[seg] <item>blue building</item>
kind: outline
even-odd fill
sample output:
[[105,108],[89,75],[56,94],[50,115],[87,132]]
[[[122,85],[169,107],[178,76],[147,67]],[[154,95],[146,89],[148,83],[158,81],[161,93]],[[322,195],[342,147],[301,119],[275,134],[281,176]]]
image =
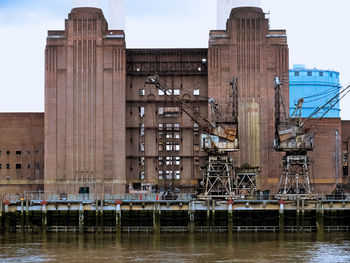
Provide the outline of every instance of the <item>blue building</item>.
[[[339,72],[329,70],[311,69],[305,68],[305,65],[294,65],[293,68],[289,72],[289,108],[291,115],[295,109],[299,99],[304,98],[302,110],[302,117],[308,117],[319,107],[323,105],[333,97],[338,94],[341,87],[339,80]],[[321,117],[328,109],[329,111],[323,116],[330,118],[340,118],[340,111],[339,102],[334,105],[334,106],[330,111],[328,106],[313,117]]]

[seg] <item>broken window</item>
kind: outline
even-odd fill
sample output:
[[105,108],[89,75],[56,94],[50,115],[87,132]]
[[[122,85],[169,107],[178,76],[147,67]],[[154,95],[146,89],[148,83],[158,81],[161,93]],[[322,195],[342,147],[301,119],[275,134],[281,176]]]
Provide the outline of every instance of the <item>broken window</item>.
[[145,164],[145,157],[140,157],[139,160],[139,164],[140,166],[144,166]]
[[195,96],[199,96],[200,94],[200,90],[198,89],[194,89],[193,94]]

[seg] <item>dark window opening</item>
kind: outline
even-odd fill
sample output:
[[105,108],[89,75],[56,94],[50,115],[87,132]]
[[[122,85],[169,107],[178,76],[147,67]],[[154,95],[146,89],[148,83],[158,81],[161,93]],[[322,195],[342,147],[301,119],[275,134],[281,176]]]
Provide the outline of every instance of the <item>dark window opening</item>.
[[21,151],[16,151],[16,155],[21,155],[22,154]]
[[319,72],[319,76],[323,76],[324,75],[323,72]]
[[79,194],[89,194],[89,187],[80,187],[79,190]]
[[294,76],[299,76],[299,72],[294,72]]
[[16,164],[16,169],[21,169],[21,167],[22,169],[21,164]]
[[28,156],[30,153],[30,151],[27,151]]
[[133,189],[136,190],[141,190],[141,183],[133,183]]
[[30,169],[31,168],[31,164],[27,164],[27,169]]
[[344,176],[348,176],[348,166],[343,166],[343,174]]
[[307,74],[307,76],[312,76],[312,72],[310,71],[308,71]]
[[10,169],[10,164],[6,164],[6,169]]
[[37,154],[40,152],[37,150],[36,149],[34,153]]
[[1,156],[2,152],[0,149],[0,154]]
[[9,156],[10,152],[11,151],[6,151],[6,155],[7,153]]
[[330,77],[333,77],[333,73],[331,71],[330,73]]
[[2,169],[2,164],[0,164],[0,169]]

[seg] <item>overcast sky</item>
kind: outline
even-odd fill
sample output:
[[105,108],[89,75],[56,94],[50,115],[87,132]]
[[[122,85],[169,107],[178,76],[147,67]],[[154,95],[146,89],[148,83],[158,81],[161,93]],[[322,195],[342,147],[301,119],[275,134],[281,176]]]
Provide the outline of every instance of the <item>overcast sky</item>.
[[[44,53],[47,30],[64,29],[64,21],[72,7],[73,0],[0,0],[0,112],[44,112]],[[265,12],[269,12],[271,29],[287,29],[290,54],[290,67],[294,64],[306,64],[308,68],[333,69],[340,72],[341,83],[344,87],[350,84],[350,20],[349,16],[350,8],[350,0],[262,0],[262,5]],[[207,47],[209,30],[216,29],[216,0],[126,0],[126,39],[128,48],[171,47],[177,48],[196,47]],[[341,114],[343,119],[350,119],[350,97],[343,100]]]

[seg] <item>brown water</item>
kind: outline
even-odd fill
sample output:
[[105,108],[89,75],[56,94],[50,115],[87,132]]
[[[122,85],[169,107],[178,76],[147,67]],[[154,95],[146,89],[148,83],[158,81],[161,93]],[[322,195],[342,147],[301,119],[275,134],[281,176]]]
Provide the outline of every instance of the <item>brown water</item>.
[[7,236],[0,236],[0,262],[126,262],[319,262],[350,262],[350,234],[342,233],[325,234],[321,236],[314,234],[286,234],[282,236],[278,234],[250,233],[229,235],[225,234],[168,234],[159,236],[150,234],[124,234],[120,236],[112,234],[87,234],[83,235],[58,233],[44,236],[37,234],[15,234]]

